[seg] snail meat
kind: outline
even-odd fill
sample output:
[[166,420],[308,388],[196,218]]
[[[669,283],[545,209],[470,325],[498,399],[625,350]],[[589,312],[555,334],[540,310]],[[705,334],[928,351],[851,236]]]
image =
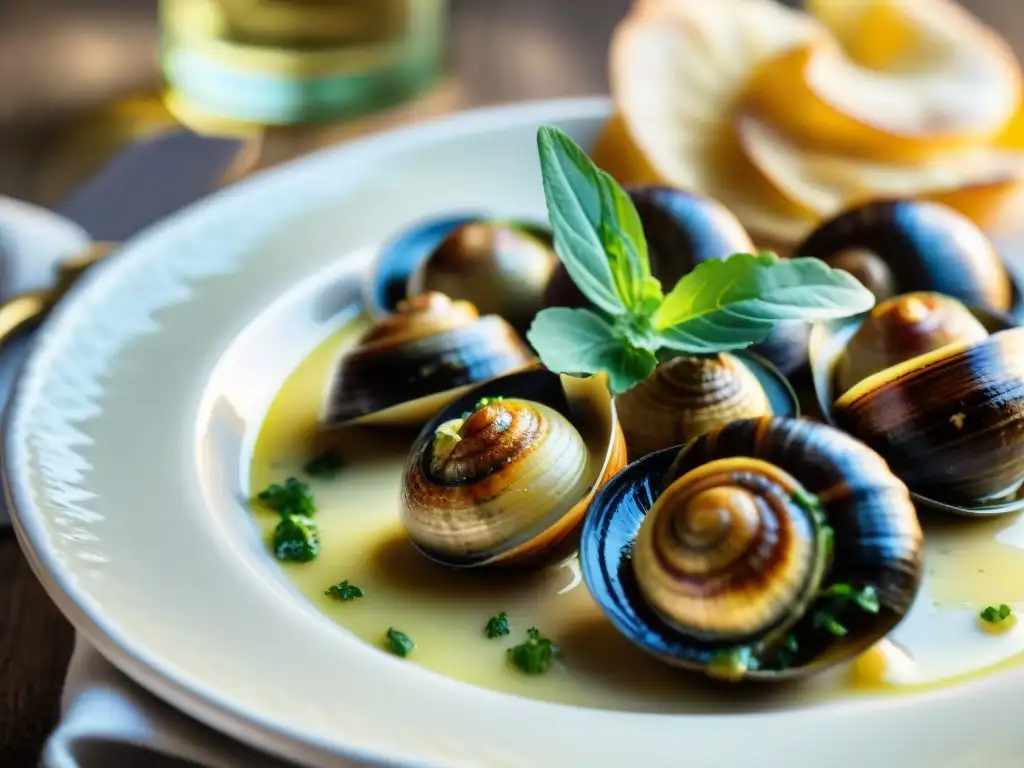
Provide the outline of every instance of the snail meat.
[[[755,253],[757,249],[738,219],[722,204],[710,198],[669,186],[657,185],[632,186],[626,190],[638,213],[647,243],[651,274],[660,281],[666,292],[699,264],[707,260],[725,258],[736,253]],[[787,320],[779,323],[765,340],[751,348],[787,375],[802,367],[807,361],[807,345],[811,324],[797,320]],[[589,303],[572,281],[563,265],[559,264],[552,275],[544,300],[546,306],[588,307]]]
[[925,293],[910,293],[881,302],[868,315],[820,324],[812,333],[811,360],[815,391],[824,419],[866,443],[885,458],[894,472],[907,484],[916,503],[965,515],[996,515],[1024,508],[1016,493],[1024,475],[1024,330],[1003,316],[980,309],[969,309],[951,297]]
[[421,424],[469,386],[536,363],[531,351],[511,327],[498,316],[481,316],[473,305],[464,301],[453,301],[442,293],[428,293],[400,303],[397,312],[378,321],[361,338],[354,348],[345,352],[336,364],[332,382],[328,390],[321,423],[325,428],[356,423],[407,425]]
[[850,659],[892,630],[907,613],[917,594],[922,574],[922,532],[906,486],[871,448],[832,427],[800,419],[766,417],[734,421],[702,435],[682,449],[666,449],[631,464],[602,487],[595,498],[581,534],[580,557],[584,579],[598,606],[627,638],[665,662],[723,679],[785,680],[813,674]]
[[820,225],[793,251],[796,255],[818,257],[833,267],[846,270],[859,279],[880,301],[895,295],[916,291],[931,291],[951,296],[970,306],[1008,314],[1018,319],[1024,316],[1024,298],[1015,278],[980,228],[971,220],[951,207],[930,200],[874,200],[849,209]]
[[616,406],[631,460],[669,447],[683,444],[705,432],[732,420],[768,415],[797,416],[799,409],[797,397],[785,377],[767,361],[752,353],[740,351],[706,356],[683,356],[661,363],[649,377],[628,391],[616,396]]
[[605,373],[583,378],[538,369],[510,374],[475,388],[444,408],[423,428],[410,453],[404,469],[400,503],[400,519],[412,543],[428,558],[451,568],[530,563],[575,548],[575,534],[598,487],[626,464],[625,446]]

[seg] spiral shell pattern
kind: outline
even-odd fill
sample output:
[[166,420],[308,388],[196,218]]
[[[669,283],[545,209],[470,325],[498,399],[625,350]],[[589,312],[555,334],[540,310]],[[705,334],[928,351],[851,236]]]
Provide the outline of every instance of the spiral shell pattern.
[[555,409],[538,402],[510,399],[486,404],[465,418],[442,423],[435,437],[407,465],[401,497],[401,519],[416,546],[448,562],[502,559],[522,554],[522,549],[538,548],[540,538],[546,546],[574,527],[579,518],[566,519],[588,488],[589,453],[585,441],[569,420]]
[[616,403],[631,460],[674,445],[683,444],[711,429],[736,419],[772,415],[771,404],[757,377],[734,355],[724,353],[709,357],[679,357],[659,365],[651,376],[632,389],[616,397]]
[[712,461],[687,473],[667,487],[643,521],[634,549],[633,562],[638,585],[648,603],[667,622],[700,639],[729,640],[762,635],[785,620],[813,597],[825,567],[820,538],[820,525],[811,507],[798,501],[808,494],[791,475],[764,461],[744,457]]
[[852,338],[837,363],[836,372],[837,391],[841,394],[869,376],[899,363],[944,347],[950,344],[976,342],[986,337],[988,332],[979,320],[961,303],[955,299],[931,292],[914,292],[895,297],[876,305]]
[[326,425],[336,425],[370,418],[397,423],[422,423],[446,403],[457,396],[461,387],[490,379],[534,363],[533,353],[505,320],[493,315],[480,317],[474,305],[464,301],[454,301],[441,293],[427,293],[400,303],[398,312],[380,320],[362,336],[358,344],[339,360],[327,397],[322,421]]

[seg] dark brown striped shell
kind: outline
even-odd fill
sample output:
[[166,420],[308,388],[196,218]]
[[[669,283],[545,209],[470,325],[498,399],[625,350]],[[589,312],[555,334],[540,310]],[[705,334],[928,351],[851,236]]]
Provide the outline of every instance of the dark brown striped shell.
[[1024,328],[1013,328],[992,334],[981,341],[948,346],[887,369],[864,380],[840,396],[831,411],[836,424],[880,453],[913,491],[956,504],[970,505],[1014,495],[1024,475]]
[[816,257],[835,267],[849,270],[882,300],[897,294],[915,291],[931,291],[957,298],[969,306],[1019,316],[1024,309],[1021,293],[1004,263],[982,231],[968,218],[952,208],[937,202],[899,199],[872,201],[849,209],[822,224],[794,250],[794,255]]
[[503,319],[492,315],[481,317],[474,305],[464,301],[454,301],[441,293],[426,293],[401,303],[397,312],[381,319],[363,335],[355,347],[345,353],[338,362],[327,395],[322,418],[323,426],[330,427],[359,422],[406,425],[421,424],[469,386],[536,363],[531,350]]
[[[800,419],[761,418],[735,421],[702,435],[676,454],[666,450],[633,463],[606,485],[595,499],[583,531],[580,552],[584,578],[598,605],[627,637],[666,662],[727,678],[783,679],[808,675],[855,656],[890,631],[904,617],[916,597],[922,574],[922,532],[906,486],[871,448],[832,427]],[[868,594],[878,599],[875,612],[833,600],[837,594]],[[833,614],[846,633],[841,635],[821,622],[821,613]]]

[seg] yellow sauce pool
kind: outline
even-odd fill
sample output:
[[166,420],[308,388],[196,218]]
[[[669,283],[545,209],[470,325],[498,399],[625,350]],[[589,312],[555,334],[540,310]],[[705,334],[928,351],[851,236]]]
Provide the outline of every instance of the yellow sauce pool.
[[[926,534],[926,581],[911,613],[892,634],[849,665],[798,685],[760,686],[742,696],[655,661],[617,633],[589,597],[575,560],[528,575],[447,570],[424,559],[409,545],[398,522],[397,502],[403,462],[416,432],[353,429],[336,439],[344,467],[330,480],[305,477],[302,465],[322,450],[315,437],[317,413],[332,362],[343,345],[350,344],[366,324],[363,318],[329,338],[292,373],[278,394],[262,427],[251,463],[251,494],[293,475],[309,483],[316,500],[321,555],[308,564],[279,564],[284,574],[315,607],[359,638],[380,648],[389,626],[401,630],[417,644],[406,661],[484,688],[555,702],[614,709],[653,712],[722,711],[798,705],[830,698],[920,691],[955,684],[1024,663],[1024,631],[1012,620],[993,632],[979,626],[978,615],[988,605],[1008,604],[1016,611],[1024,609],[1024,521],[1017,516],[991,520],[964,520],[922,516]],[[508,663],[506,649],[523,641],[530,626],[535,626],[561,649],[560,659],[546,675],[526,676]],[[364,590],[365,597],[342,603],[324,595],[326,588],[345,579]],[[508,614],[512,634],[489,640],[483,630],[489,618],[503,610]],[[256,507],[254,515],[268,538],[276,522],[276,514]]]

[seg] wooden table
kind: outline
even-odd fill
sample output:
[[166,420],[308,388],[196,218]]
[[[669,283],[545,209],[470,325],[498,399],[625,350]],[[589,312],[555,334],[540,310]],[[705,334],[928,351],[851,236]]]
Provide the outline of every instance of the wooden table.
[[[56,203],[112,150],[110,125],[148,102],[159,81],[153,53],[157,38],[155,0],[0,0],[0,193],[47,205]],[[629,6],[631,0],[452,0],[450,76],[437,90],[414,103],[373,117],[326,128],[267,132],[255,168],[275,163],[324,144],[393,125],[471,106],[519,100],[602,93],[607,89],[605,50],[612,28]],[[33,577],[10,531],[0,532],[0,767],[34,766],[40,746],[54,723],[74,634]],[[1003,0],[967,0],[966,4],[1024,50],[1024,16]],[[120,103],[123,109],[94,114],[98,106]],[[120,101],[133,94],[142,94],[136,101]]]

